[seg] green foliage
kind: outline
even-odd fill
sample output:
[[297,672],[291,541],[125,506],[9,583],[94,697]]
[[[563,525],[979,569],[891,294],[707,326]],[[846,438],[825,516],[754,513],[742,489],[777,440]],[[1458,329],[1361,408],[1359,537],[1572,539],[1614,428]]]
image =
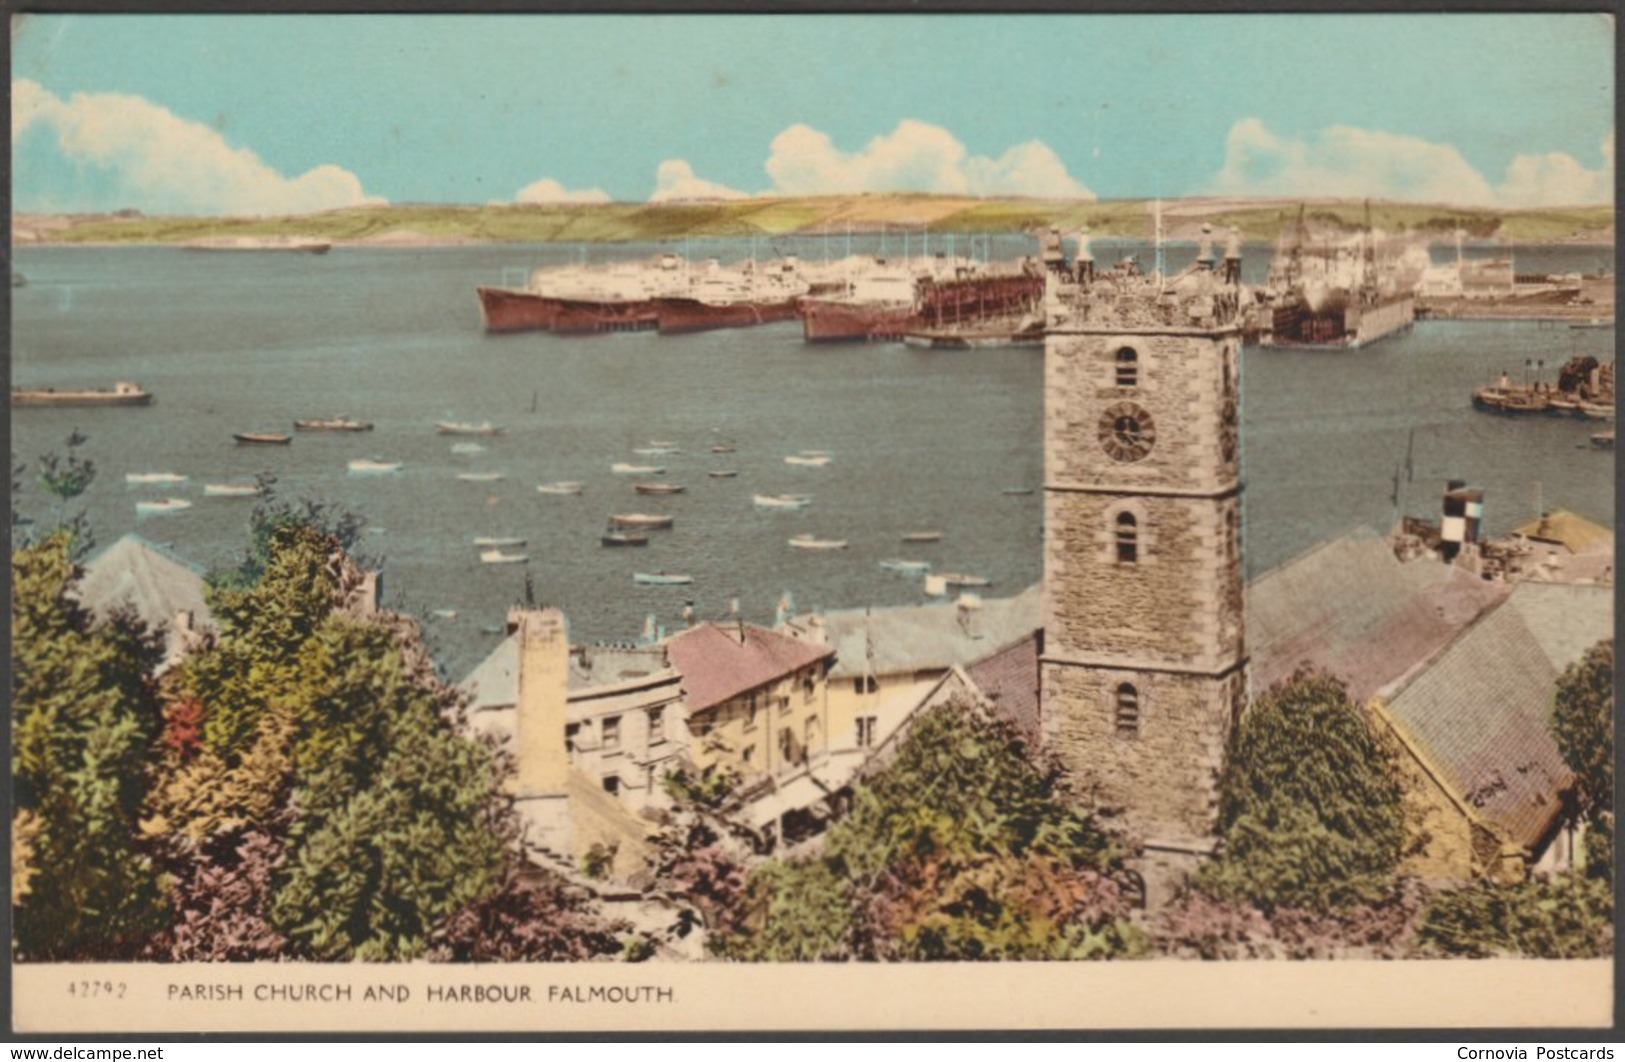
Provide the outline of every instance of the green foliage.
[[1594,645],[1582,659],[1568,668],[1557,681],[1551,727],[1566,762],[1574,773],[1578,811],[1588,817],[1596,817],[1613,812],[1614,756],[1614,646],[1611,638]]
[[1280,906],[1323,912],[1377,901],[1390,892],[1405,843],[1401,789],[1390,748],[1375,734],[1340,682],[1324,674],[1300,672],[1253,704],[1231,736],[1221,781],[1218,826],[1223,842],[1222,855],[1203,866],[1197,882],[1216,897],[1249,900],[1267,913]]
[[1432,952],[1465,957],[1517,956],[1547,959],[1598,957],[1613,954],[1612,888],[1605,880],[1567,875],[1548,881],[1535,879],[1510,886],[1482,884],[1447,892],[1436,898],[1426,910],[1420,932],[1421,943]]
[[275,495],[276,477],[268,472],[255,477],[262,494],[250,517],[250,544],[237,569],[217,575],[214,580],[217,585],[227,589],[245,589],[254,587],[265,575],[279,532],[304,530],[333,540],[340,549],[360,563],[368,563],[367,559],[358,556],[357,549],[365,524],[364,518],[352,511],[331,503],[309,499],[289,503]]
[[162,923],[162,894],[155,866],[138,838],[136,823],[147,782],[147,754],[159,727],[160,713],[146,676],[159,659],[156,643],[128,616],[97,628],[68,594],[77,572],[70,560],[70,534],[60,531],[44,542],[12,553],[13,791],[16,809],[32,816],[30,894],[15,914],[15,944],[19,957],[36,960],[113,959],[131,956]]
[[675,803],[696,805],[701,808],[714,811],[723,807],[735,792],[739,782],[739,776],[733,770],[708,768],[695,775],[683,768],[678,768],[662,776],[662,787]]
[[613,844],[606,846],[601,843],[594,843],[582,858],[581,869],[584,876],[592,880],[601,880],[607,877],[613,867],[618,845]]
[[896,759],[854,792],[850,814],[827,833],[822,857],[809,863],[765,863],[751,874],[744,915],[735,931],[718,935],[713,946],[730,957],[772,961],[822,959],[910,960],[1072,959],[1130,955],[1144,949],[1144,939],[1128,923],[1128,895],[1114,874],[1121,869],[1117,849],[1090,821],[1056,797],[1054,777],[1038,771],[1024,759],[1016,732],[1004,724],[987,721],[966,705],[948,704],[924,715],[902,743]]

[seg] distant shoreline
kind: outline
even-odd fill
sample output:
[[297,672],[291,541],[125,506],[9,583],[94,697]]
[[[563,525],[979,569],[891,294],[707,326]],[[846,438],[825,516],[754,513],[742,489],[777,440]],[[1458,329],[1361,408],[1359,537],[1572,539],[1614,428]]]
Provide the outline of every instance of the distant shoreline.
[[[1098,239],[1147,238],[1152,230],[1153,201],[993,200],[921,195],[862,196],[731,200],[709,203],[359,207],[316,214],[270,218],[149,217],[131,209],[110,214],[14,214],[12,221],[12,246],[79,246],[174,245],[215,238],[310,239],[345,247],[405,249],[533,243],[569,244],[665,243],[686,238],[774,238],[915,233],[946,237],[1034,232],[1053,226],[1068,232],[1086,228]],[[1431,204],[1207,198],[1163,201],[1162,232],[1169,241],[1197,240],[1204,222],[1221,232],[1234,226],[1248,242],[1272,242],[1301,215],[1316,229],[1355,233],[1367,222],[1385,233],[1423,233],[1436,242],[1450,242],[1459,229],[1474,241],[1495,240],[1520,245],[1613,245],[1612,206],[1506,211]]]

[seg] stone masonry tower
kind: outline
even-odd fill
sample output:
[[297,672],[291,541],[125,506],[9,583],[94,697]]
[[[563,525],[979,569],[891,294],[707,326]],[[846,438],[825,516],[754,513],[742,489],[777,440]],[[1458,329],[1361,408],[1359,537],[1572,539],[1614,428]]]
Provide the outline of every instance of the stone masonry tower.
[[1083,234],[1074,266],[1052,268],[1047,283],[1045,458],[1046,541],[1041,695],[1043,736],[1081,790],[1145,845],[1147,864],[1177,865],[1211,850],[1218,774],[1227,736],[1242,707],[1245,689],[1239,430],[1240,242],[1233,230],[1223,263],[1216,263],[1206,229],[1196,264],[1175,276],[1143,275],[1132,261],[1097,273]]

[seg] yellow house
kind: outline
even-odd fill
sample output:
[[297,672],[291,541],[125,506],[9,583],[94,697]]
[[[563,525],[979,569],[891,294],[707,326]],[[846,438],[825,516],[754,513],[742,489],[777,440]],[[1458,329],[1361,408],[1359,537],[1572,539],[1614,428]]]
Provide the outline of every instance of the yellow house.
[[826,673],[835,650],[752,625],[741,622],[701,624],[670,637],[665,647],[672,666],[681,676],[690,738],[689,757],[697,768],[722,767],[738,771],[746,781],[794,770],[828,751],[829,724]]
[[1033,634],[1042,624],[1040,590],[1036,585],[1011,598],[962,598],[959,602],[858,610],[841,610],[798,617],[783,627],[793,637],[828,646],[836,654],[829,671],[829,747],[839,750],[871,748],[888,734],[900,705],[910,704],[954,666],[966,666]]

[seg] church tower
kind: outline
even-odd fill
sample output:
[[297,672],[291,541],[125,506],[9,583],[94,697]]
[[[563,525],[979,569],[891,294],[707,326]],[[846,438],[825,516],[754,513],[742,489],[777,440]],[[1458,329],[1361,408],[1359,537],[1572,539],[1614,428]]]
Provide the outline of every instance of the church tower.
[[1207,228],[1196,263],[1176,276],[1144,275],[1132,261],[1097,273],[1083,234],[1072,269],[1060,263],[1049,272],[1046,297],[1044,642],[1040,665],[1043,738],[1082,793],[1145,845],[1148,860],[1177,863],[1211,850],[1224,745],[1244,703],[1245,681],[1239,432],[1241,295],[1239,239],[1233,230],[1223,263],[1214,262]]

